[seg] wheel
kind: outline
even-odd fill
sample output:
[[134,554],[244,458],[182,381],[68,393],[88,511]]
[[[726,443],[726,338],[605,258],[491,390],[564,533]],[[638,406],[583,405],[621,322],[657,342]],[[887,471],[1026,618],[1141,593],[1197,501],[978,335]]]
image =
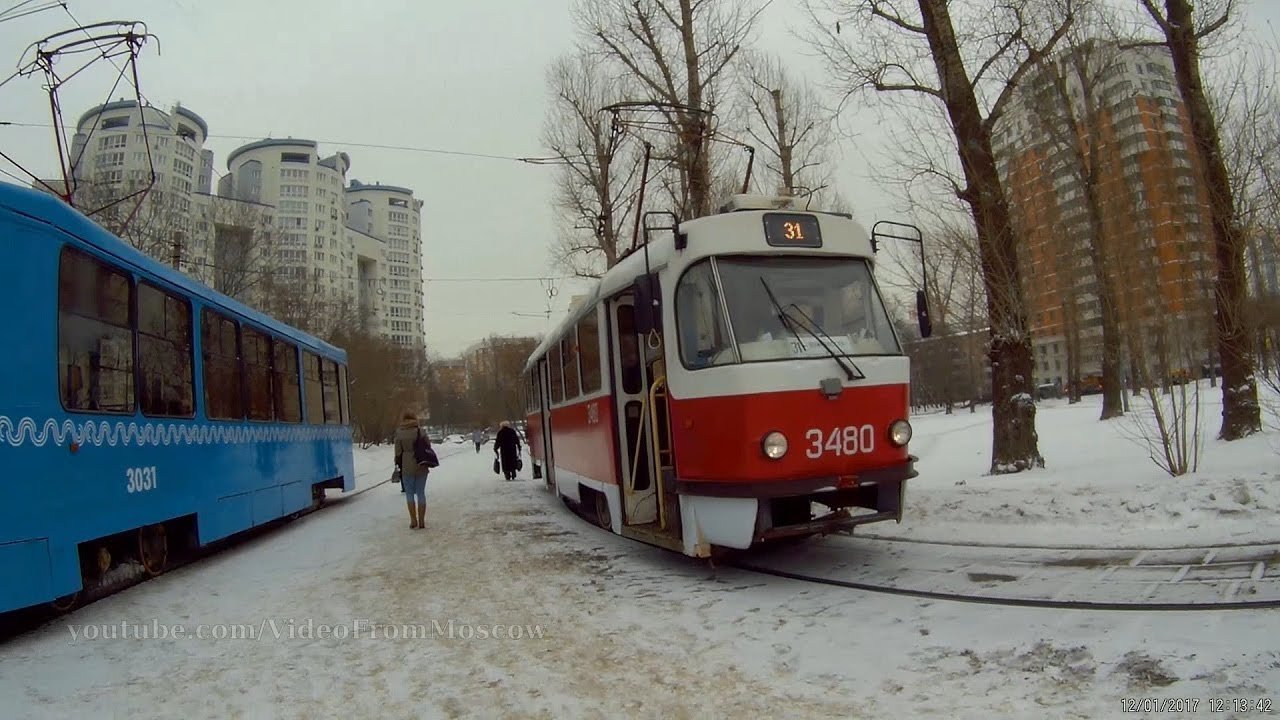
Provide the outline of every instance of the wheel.
[[597,524],[606,529],[611,529],[611,516],[607,498],[603,493],[596,492],[595,494],[595,511]]
[[167,533],[164,524],[154,524],[139,529],[138,540],[139,558],[148,574],[154,576],[161,574],[167,563]]

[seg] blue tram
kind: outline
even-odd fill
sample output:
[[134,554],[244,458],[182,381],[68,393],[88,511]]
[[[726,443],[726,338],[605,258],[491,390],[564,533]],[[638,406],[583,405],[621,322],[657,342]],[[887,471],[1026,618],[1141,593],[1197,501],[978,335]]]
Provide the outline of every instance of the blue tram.
[[6,348],[0,355],[0,613],[49,602],[66,607],[126,565],[136,575],[162,573],[173,547],[194,548],[305,510],[322,501],[325,488],[354,489],[354,465],[348,404],[345,352],[236,302],[146,256],[51,195],[0,182],[0,307],[0,335]]

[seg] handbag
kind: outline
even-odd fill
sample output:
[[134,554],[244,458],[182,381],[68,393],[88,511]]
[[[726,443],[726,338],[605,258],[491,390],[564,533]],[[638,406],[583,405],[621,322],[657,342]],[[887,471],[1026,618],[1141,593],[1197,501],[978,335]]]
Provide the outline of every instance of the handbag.
[[428,440],[424,437],[419,429],[413,445],[415,461],[420,465],[424,464],[429,468],[434,468],[439,466],[438,456],[430,446]]
[[515,463],[515,469],[517,472],[523,469],[523,463],[522,458],[518,456]]
[[496,474],[500,474],[501,470],[500,469],[500,462],[499,458],[495,457],[493,463],[493,472]]

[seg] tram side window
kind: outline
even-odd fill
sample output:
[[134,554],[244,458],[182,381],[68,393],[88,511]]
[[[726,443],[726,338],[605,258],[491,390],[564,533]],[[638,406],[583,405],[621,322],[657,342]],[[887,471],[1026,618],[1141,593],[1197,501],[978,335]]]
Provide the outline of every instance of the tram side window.
[[248,416],[249,420],[269,421],[274,419],[274,403],[272,364],[271,339],[267,334],[245,326],[242,331],[242,338],[246,392],[248,403]]
[[323,388],[320,363],[320,358],[309,351],[303,351],[303,362],[304,388],[305,393],[307,422],[311,424],[323,424],[325,416],[323,402]]
[[273,340],[273,406],[275,418],[280,421],[297,423],[302,421],[298,361],[297,349],[294,345],[280,340]]
[[66,410],[109,413],[131,413],[135,410],[134,389],[134,356],[130,315],[133,287],[128,275],[71,248],[64,248],[60,259],[59,278],[59,384],[62,401]]
[[338,368],[338,380],[339,398],[341,410],[341,424],[346,425],[350,424],[348,385],[347,367],[339,363]]
[[139,373],[139,400],[143,414],[149,416],[194,417],[194,379],[193,375],[191,307],[187,301],[166,292],[146,282],[138,282],[138,299],[137,341]]
[[577,332],[580,349],[581,382],[583,395],[599,391],[602,385],[602,377],[599,347],[598,318],[597,313],[593,312],[580,321],[577,328]]
[[563,385],[560,344],[558,343],[550,349],[547,358],[547,366],[550,379],[550,383],[551,403],[560,403],[564,398],[564,390]]
[[560,341],[563,368],[565,401],[576,398],[579,394],[579,376],[577,360],[578,354],[578,348],[576,340],[576,332],[572,328],[568,336]]
[[207,416],[212,419],[244,419],[244,414],[240,357],[238,351],[238,328],[236,322],[207,308],[202,312],[202,344],[204,363],[204,397]]
[[339,378],[336,361],[328,359],[322,359],[323,398],[324,406],[324,423],[329,424],[341,424],[341,414],[339,402],[339,391],[338,382]]
[[694,369],[735,362],[731,348],[719,296],[710,261],[704,260],[689,269],[680,279],[676,292],[676,309],[681,357],[685,366]]

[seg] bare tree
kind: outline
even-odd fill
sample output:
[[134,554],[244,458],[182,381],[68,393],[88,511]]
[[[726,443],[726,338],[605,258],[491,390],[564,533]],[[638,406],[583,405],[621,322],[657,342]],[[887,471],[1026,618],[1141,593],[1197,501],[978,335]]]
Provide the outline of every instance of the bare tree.
[[752,174],[757,178],[765,177],[767,190],[788,196],[814,196],[832,185],[832,173],[829,163],[833,150],[829,119],[824,117],[823,106],[814,89],[807,83],[788,72],[781,58],[757,52],[744,52],[742,110],[736,114],[757,151],[756,162],[765,172]]
[[428,406],[429,368],[425,352],[398,346],[386,338],[369,332],[343,329],[326,339],[347,350],[348,358],[349,403],[356,439],[365,446],[387,442],[405,410],[419,412]]
[[248,304],[261,303],[260,291],[280,267],[280,257],[275,242],[275,230],[269,206],[217,196],[208,196],[206,204],[202,202],[197,226],[198,237],[196,251],[188,255],[187,262],[192,266],[190,272],[218,291]]
[[1203,84],[1200,63],[1201,41],[1228,24],[1238,4],[1237,0],[1215,0],[1201,5],[1198,18],[1189,0],[1165,0],[1163,11],[1157,7],[1157,0],[1139,0],[1157,27],[1172,55],[1176,83],[1187,109],[1192,139],[1203,167],[1205,184],[1209,197],[1209,212],[1216,264],[1215,298],[1218,351],[1223,371],[1223,415],[1219,438],[1225,440],[1240,439],[1261,429],[1260,410],[1249,335],[1244,315],[1247,285],[1244,267],[1245,236],[1236,212],[1234,195],[1222,148],[1217,122]]
[[490,336],[482,342],[473,359],[476,367],[469,369],[468,400],[476,422],[487,426],[506,420],[512,420],[523,416],[520,378],[524,363],[539,343],[539,339],[530,337],[513,337]]
[[748,43],[761,8],[747,7],[733,0],[580,0],[574,12],[594,47],[632,76],[639,86],[637,99],[661,102],[661,117],[675,140],[659,154],[668,156],[678,178],[672,183],[679,216],[687,219],[712,213],[714,199],[713,142],[718,132],[714,122],[716,107],[727,99],[728,93],[723,86],[734,59]]
[[[1036,436],[1032,348],[1010,209],[992,149],[992,131],[1022,77],[1054,49],[1074,20],[1075,0],[1047,3],[1031,8],[994,0],[989,7],[975,8],[967,26],[957,28],[950,0],[917,0],[919,14],[911,18],[889,0],[860,0],[849,4],[820,0],[805,0],[816,23],[815,41],[835,73],[849,84],[845,91],[905,92],[925,96],[944,108],[953,132],[964,182],[953,180],[954,193],[970,207],[977,232],[990,321],[993,388],[993,473],[1010,473],[1044,465]],[[840,35],[842,23],[860,36],[847,43]],[[821,7],[823,15],[838,17],[836,22],[818,18]]]
[[1078,24],[1067,35],[1067,48],[1058,57],[1044,60],[1030,79],[1029,104],[1046,140],[1046,150],[1055,179],[1060,172],[1073,179],[1082,196],[1083,224],[1059,228],[1063,256],[1058,271],[1068,270],[1064,303],[1064,318],[1070,326],[1067,343],[1073,399],[1077,399],[1082,342],[1076,258],[1083,249],[1087,270],[1083,275],[1096,290],[1083,298],[1096,297],[1100,309],[1102,406],[1100,419],[1105,420],[1123,414],[1121,351],[1122,339],[1113,273],[1107,258],[1109,247],[1115,244],[1104,221],[1104,184],[1120,170],[1112,141],[1114,128],[1103,126],[1112,115],[1103,94],[1103,79],[1126,64],[1127,59],[1119,43],[1099,37],[1102,23]]
[[85,208],[90,218],[105,229],[156,260],[179,268],[184,249],[192,240],[194,229],[191,199],[187,195],[166,190],[136,181],[107,181],[96,179],[80,183],[75,189],[74,201],[77,207]]
[[1166,317],[1159,317],[1142,331],[1131,334],[1128,341],[1135,374],[1136,387],[1141,389],[1141,402],[1136,402],[1124,433],[1146,449],[1152,461],[1169,475],[1174,477],[1197,471],[1203,443],[1201,431],[1201,408],[1198,378],[1181,369],[1196,363],[1196,349],[1202,344],[1193,327],[1177,321],[1171,321]]
[[597,277],[617,263],[629,239],[627,223],[635,204],[641,163],[635,145],[625,143],[619,128],[613,127],[610,117],[601,109],[626,98],[625,81],[583,53],[559,58],[549,69],[548,78],[552,101],[543,133],[544,142],[560,160],[555,183],[555,202],[561,226],[560,238],[554,250],[557,261],[576,276]]
[[[982,357],[987,343],[976,338],[986,330],[986,301],[981,281],[977,238],[970,223],[947,217],[942,217],[923,231],[927,246],[923,269],[916,248],[891,247],[884,249],[887,260],[880,272],[881,283],[910,295],[916,288],[926,287],[933,327],[933,337],[923,340],[914,338],[906,344],[912,363],[913,399],[941,405],[951,414],[955,403],[967,400],[972,412],[984,394],[985,363]],[[923,281],[922,272],[928,272],[928,284]],[[915,309],[913,300],[909,312]]]
[[1277,357],[1277,331],[1280,327],[1280,293],[1271,274],[1280,257],[1280,93],[1273,82],[1278,72],[1277,49],[1268,44],[1248,45],[1235,56],[1210,66],[1211,105],[1221,133],[1225,164],[1230,177],[1238,224],[1247,239],[1246,268],[1252,282],[1252,294],[1246,314],[1254,341],[1260,380],[1280,394],[1280,364]]

